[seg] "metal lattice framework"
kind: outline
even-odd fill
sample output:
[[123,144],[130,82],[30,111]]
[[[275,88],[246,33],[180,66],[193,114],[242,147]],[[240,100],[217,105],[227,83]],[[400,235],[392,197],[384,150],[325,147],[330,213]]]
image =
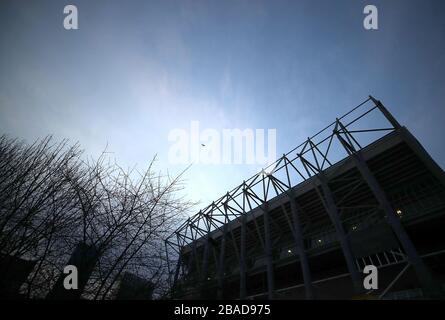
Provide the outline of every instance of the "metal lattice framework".
[[[209,253],[208,244],[212,234],[219,233],[226,247],[226,234],[232,233],[230,238],[240,267],[241,285],[240,298],[245,297],[246,291],[245,277],[246,269],[246,217],[255,210],[260,210],[264,220],[262,233],[254,218],[256,233],[261,246],[268,257],[266,265],[268,277],[269,298],[273,298],[273,268],[271,256],[272,248],[270,233],[270,224],[280,227],[271,220],[268,205],[269,201],[278,196],[287,196],[290,201],[290,213],[285,211],[286,218],[294,238],[303,273],[307,298],[313,297],[309,268],[303,242],[299,205],[293,200],[295,187],[309,181],[317,184],[317,190],[336,232],[357,292],[360,292],[360,276],[344,229],[338,217],[338,208],[328,184],[325,174],[326,169],[348,157],[354,159],[354,163],[374,195],[379,205],[386,213],[390,224],[403,247],[410,262],[416,270],[422,282],[428,287],[431,283],[429,275],[384,193],[371,173],[360,151],[370,143],[401,127],[380,101],[371,96],[363,102],[287,153],[283,155],[273,163],[189,218],[165,241],[167,255],[175,253],[178,257],[175,270],[170,268],[170,283],[172,288],[180,275],[183,254],[186,249],[195,254],[196,246],[201,243],[204,247],[203,265],[198,265],[205,277]],[[223,282],[224,262],[224,251],[221,250],[220,256],[215,258],[218,264],[218,280]],[[233,223],[238,223],[241,227],[240,244],[235,242],[232,228],[228,226]]]

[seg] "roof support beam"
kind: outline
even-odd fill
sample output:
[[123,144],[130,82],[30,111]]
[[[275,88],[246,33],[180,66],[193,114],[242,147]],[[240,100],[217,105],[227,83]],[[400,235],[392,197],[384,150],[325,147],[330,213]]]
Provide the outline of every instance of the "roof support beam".
[[312,284],[312,278],[306,253],[302,234],[302,230],[299,215],[301,211],[296,201],[295,197],[291,191],[287,191],[286,193],[289,199],[291,210],[295,243],[296,247],[296,250],[300,260],[300,264],[303,276],[305,288],[306,300],[314,299],[314,292]]
[[407,255],[407,259],[413,267],[423,288],[424,288],[427,295],[433,297],[440,294],[440,289],[433,280],[431,273],[419,255],[414,245],[402,225],[400,220],[385,193],[372,173],[367,164],[360,150],[355,150],[354,146],[341,136],[341,133],[346,135],[347,138],[350,134],[340,121],[338,119],[335,131],[337,137],[343,146],[348,152],[353,159],[356,166],[367,183],[375,197],[386,214],[387,220],[400,242]]
[[[333,224],[342,249],[346,261],[347,267],[353,281],[354,291],[358,294],[363,293],[363,288],[360,274],[355,263],[355,259],[350,243],[340,219],[340,216],[331,190],[328,185],[326,176],[321,171],[317,176],[322,188],[323,193],[325,200],[322,199],[323,203],[324,203],[329,216]],[[318,187],[315,188],[318,190]]]
[[[320,194],[318,187],[314,180],[314,187],[318,194],[327,212],[336,232],[344,256],[346,261],[347,267],[352,279],[354,291],[358,294],[362,293],[363,291],[361,276],[355,263],[355,258],[350,243],[340,219],[340,215],[331,190],[328,184],[328,180],[323,171],[319,170],[315,176],[319,183],[322,189],[323,195]],[[312,166],[315,170],[318,169],[300,154],[300,158],[309,176],[310,172],[308,166]]]

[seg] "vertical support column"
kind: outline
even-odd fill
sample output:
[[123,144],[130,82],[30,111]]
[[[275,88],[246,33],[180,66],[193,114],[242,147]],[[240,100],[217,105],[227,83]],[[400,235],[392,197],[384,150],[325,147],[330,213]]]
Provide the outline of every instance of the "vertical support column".
[[198,253],[196,247],[196,241],[195,239],[192,243],[192,247],[191,262],[192,264],[194,259],[194,261],[196,270],[194,270],[195,275],[194,278],[199,281],[199,276],[198,276],[200,273],[201,272],[199,264]]
[[305,288],[306,299],[314,299],[314,292],[312,284],[312,279],[304,244],[301,225],[299,217],[299,212],[301,212],[296,202],[296,200],[292,192],[288,191],[287,193],[290,203],[294,232],[295,243],[298,256],[300,260],[300,264],[303,276]]
[[[413,267],[422,286],[425,290],[427,296],[433,296],[440,295],[440,288],[434,282],[431,273],[419,255],[414,245],[405,230],[400,220],[382,188],[372,173],[363,156],[361,150],[356,150],[352,144],[348,142],[351,135],[343,124],[337,119],[337,126],[341,127],[342,133],[346,134],[347,141],[341,136],[339,131],[335,128],[334,132],[341,144],[350,155],[360,173],[368,185],[375,197],[386,214],[387,220],[400,242],[407,255],[407,259]],[[397,129],[401,129],[400,125],[384,106],[378,101],[371,97],[385,116],[393,125]]]
[[182,261],[182,255],[180,252],[178,259],[175,271],[172,287],[172,291],[174,291],[174,289],[178,280],[180,269]]
[[246,215],[244,212],[241,217],[241,238],[240,259],[240,299],[245,299],[247,290],[246,287]]
[[223,227],[223,235],[221,240],[219,261],[218,276],[218,283],[217,296],[218,300],[222,300],[224,297],[224,282],[225,260],[225,249],[226,245],[227,229],[228,227],[226,222]]
[[195,268],[194,265],[194,253],[195,252],[191,251],[190,252],[188,255],[187,276],[190,277],[194,271],[193,269]]
[[265,203],[263,209],[263,215],[265,239],[265,252],[266,256],[267,274],[268,298],[271,301],[274,297],[274,279],[273,264],[272,247],[270,229],[269,212],[267,203]]
[[208,268],[209,252],[210,242],[208,234],[205,238],[205,241],[203,251],[202,271],[201,277],[202,275],[202,281],[204,281],[205,282],[207,278]]
[[340,220],[338,209],[335,203],[334,198],[330,189],[328,185],[327,179],[322,171],[318,175],[318,179],[321,185],[326,202],[326,207],[329,216],[333,224],[340,242],[341,247],[347,264],[347,267],[352,279],[355,292],[359,294],[363,292],[363,289],[361,280],[361,276],[359,272],[355,263],[355,259],[348,239],[346,233]]
[[209,237],[207,234],[204,241],[205,241],[203,251],[203,257],[201,275],[201,297],[202,299],[206,299],[206,291],[208,280],[207,281],[208,273],[208,269],[210,242]]
[[175,293],[177,290],[177,284],[181,267],[182,261],[183,260],[181,250],[180,248],[180,254],[179,252],[178,260],[176,265],[175,272],[172,285],[171,284],[170,293],[170,297],[173,299],[175,297]]
[[360,151],[352,154],[352,156],[357,167],[384,211],[386,214],[388,222],[399,240],[407,255],[407,259],[413,267],[423,288],[426,290],[427,295],[434,296],[440,292],[440,290],[434,282],[430,272],[419,255],[411,240],[403,227],[399,218],[392,207],[385,193],[370,170],[363,157]]

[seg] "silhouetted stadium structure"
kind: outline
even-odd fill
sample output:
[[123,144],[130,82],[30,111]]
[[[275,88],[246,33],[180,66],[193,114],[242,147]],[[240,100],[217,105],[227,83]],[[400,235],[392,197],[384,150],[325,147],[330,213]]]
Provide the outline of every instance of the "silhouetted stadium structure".
[[[372,299],[443,298],[443,286],[445,278],[445,240],[443,228],[445,224],[445,174],[411,133],[394,118],[381,102],[371,97],[280,158],[273,164],[247,180],[184,222],[166,241],[167,254],[178,256],[176,265],[170,265],[172,298],[197,299]],[[377,266],[379,289],[366,291],[363,286],[363,267],[371,264]]]

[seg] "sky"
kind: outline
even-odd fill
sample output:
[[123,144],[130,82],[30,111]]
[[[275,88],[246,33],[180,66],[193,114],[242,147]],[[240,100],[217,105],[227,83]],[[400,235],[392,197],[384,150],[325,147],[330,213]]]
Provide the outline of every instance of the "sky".
[[[83,1],[1,0],[0,5],[0,133],[32,142],[49,134],[81,144],[87,154],[97,157],[106,147],[123,167],[145,168],[153,157],[157,154],[157,168],[175,175],[188,165],[175,165],[168,162],[169,132],[177,128],[189,130],[191,121],[199,121],[202,127],[219,130],[235,128],[276,129],[276,149],[278,155],[286,152],[371,95],[381,100],[397,119],[415,135],[441,167],[445,168],[445,105],[445,36],[444,1],[375,0],[211,1],[133,1],[93,0]],[[185,173],[187,198],[201,202],[197,208],[206,206],[259,170],[257,165],[215,165],[195,164]],[[63,29],[63,7],[69,4],[77,5],[79,19],[79,30]],[[368,3],[378,7],[379,30],[365,30],[363,9]]]

